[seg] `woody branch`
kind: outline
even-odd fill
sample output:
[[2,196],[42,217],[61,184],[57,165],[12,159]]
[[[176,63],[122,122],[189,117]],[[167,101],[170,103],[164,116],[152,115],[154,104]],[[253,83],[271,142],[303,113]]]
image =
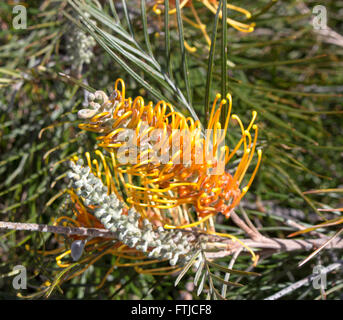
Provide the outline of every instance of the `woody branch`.
[[[36,232],[48,232],[52,233],[63,234],[67,236],[76,235],[90,237],[98,237],[111,239],[115,239],[114,233],[104,229],[92,228],[72,227],[54,226],[38,224],[6,222],[0,220],[0,229],[7,230],[18,230]],[[245,239],[240,239],[245,245],[255,249],[278,252],[287,252],[299,250],[309,251],[322,245],[327,241],[327,238],[300,240],[273,238],[269,238],[262,236],[257,240],[251,238]],[[218,236],[210,236],[209,238],[212,244],[221,243],[221,250],[218,252],[208,252],[206,255],[210,258],[217,258],[231,255],[237,251],[242,249],[242,245],[234,240],[227,240],[227,238],[222,238]],[[331,242],[325,249],[343,249],[343,238],[338,238]],[[186,230],[180,230],[183,232],[191,232]],[[222,246],[224,243],[225,247]]]

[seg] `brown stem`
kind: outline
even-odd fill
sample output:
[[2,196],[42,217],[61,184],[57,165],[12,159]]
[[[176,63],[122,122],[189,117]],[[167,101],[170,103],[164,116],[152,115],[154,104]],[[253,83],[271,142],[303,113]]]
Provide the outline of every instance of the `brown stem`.
[[256,241],[260,241],[261,240],[265,238],[256,230],[254,230],[247,225],[234,211],[232,211],[230,216],[233,222],[240,228],[252,239]]
[[[256,249],[260,249],[262,253],[266,251],[277,253],[278,252],[287,252],[299,250],[305,251],[309,251],[319,247],[325,243],[328,239],[328,238],[300,240],[294,239],[290,239],[268,238],[263,237],[263,239],[258,241],[251,239],[240,239],[245,245],[251,248]],[[219,252],[209,252],[205,255],[209,258],[215,258],[224,257],[232,254],[242,247],[242,245],[236,241],[232,240],[227,240],[222,242],[223,243],[227,244],[227,249]],[[343,238],[337,238],[324,248],[327,249],[343,249]]]
[[[299,250],[308,251],[318,248],[324,244],[329,239],[327,238],[301,240],[293,239],[286,239],[259,237],[257,240],[252,237],[256,237],[256,233],[252,233],[251,229],[246,226],[244,222],[240,223],[241,219],[234,213],[234,218],[245,230],[249,235],[251,234],[251,238],[247,239],[240,239],[245,245],[251,248],[261,250],[258,254],[262,254],[265,252],[273,253],[280,252],[287,252]],[[72,227],[53,226],[36,224],[6,222],[0,221],[0,229],[15,230],[23,230],[37,232],[48,232],[62,234],[69,236],[74,235],[89,237],[100,237],[104,238],[115,239],[115,236],[113,232],[103,229],[94,228]],[[217,236],[208,236],[211,243],[207,244],[215,248],[216,244],[222,249],[218,252],[207,252],[206,255],[209,258],[217,258],[231,255],[243,248],[242,244],[234,240],[230,240]],[[328,245],[323,249],[343,249],[343,238],[336,238]],[[189,233],[193,231],[180,230]]]
[[111,238],[115,238],[114,233],[105,229],[92,228],[74,227],[51,226],[47,225],[26,223],[17,223],[0,221],[0,229],[15,230],[23,230],[37,232],[48,232],[60,234],[64,234],[68,236],[73,235],[92,237]]

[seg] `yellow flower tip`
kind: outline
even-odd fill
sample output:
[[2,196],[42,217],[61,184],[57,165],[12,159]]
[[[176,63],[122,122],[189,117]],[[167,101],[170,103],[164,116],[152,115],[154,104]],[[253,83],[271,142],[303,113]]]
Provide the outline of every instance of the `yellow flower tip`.
[[160,15],[161,14],[161,10],[158,8],[158,4],[155,4],[153,7],[152,11],[153,9],[153,11],[156,15]]
[[259,259],[259,255],[256,255],[252,257],[253,265],[255,268],[257,266]]
[[252,126],[253,130],[256,130],[258,126],[255,124]]
[[197,48],[196,47],[192,47],[189,45],[188,44],[185,40],[184,43],[184,45],[188,52],[189,51],[191,53],[193,53],[197,51]]
[[216,94],[216,99],[220,99],[221,98],[221,94],[219,93]]
[[70,264],[64,264],[59,261],[56,261],[57,265],[61,268],[66,268],[70,266]]
[[51,286],[51,282],[50,281],[46,281],[44,284],[44,286],[49,287]]
[[166,229],[176,229],[176,226],[165,224],[164,227]]
[[223,105],[227,103],[227,100],[226,99],[222,99],[221,102],[222,106]]
[[236,120],[236,121],[240,122],[240,119],[238,115],[237,114],[233,114],[231,117],[232,120]]

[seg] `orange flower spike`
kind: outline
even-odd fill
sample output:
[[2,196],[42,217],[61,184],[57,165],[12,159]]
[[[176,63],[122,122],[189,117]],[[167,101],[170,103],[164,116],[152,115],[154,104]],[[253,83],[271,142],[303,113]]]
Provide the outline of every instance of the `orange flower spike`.
[[[154,106],[150,101],[146,106],[142,97],[135,98],[133,102],[130,97],[123,101],[125,94],[125,84],[117,79],[115,86],[116,91],[120,83],[122,91],[115,94],[117,103],[112,106],[117,111],[113,113],[114,123],[99,145],[105,147],[110,153],[112,158],[114,174],[118,184],[120,178],[129,197],[129,202],[135,205],[136,209],[150,207],[160,209],[172,208],[184,204],[193,205],[201,218],[213,212],[220,212],[228,214],[245,194],[250,186],[259,166],[261,153],[258,151],[258,163],[247,186],[241,191],[238,186],[242,181],[252,160],[257,145],[257,126],[253,124],[258,114],[254,111],[249,126],[245,129],[242,122],[236,114],[231,116],[232,102],[232,97],[228,94],[225,99],[221,99],[219,106],[216,105],[221,96],[217,94],[212,106],[207,129],[215,130],[210,141],[210,131],[203,137],[200,131],[200,122],[176,112],[171,104],[161,101]],[[137,153],[138,163],[123,165],[114,160],[124,153],[117,153],[118,146],[125,146],[126,142],[116,143],[116,137],[123,129],[132,127],[138,136],[137,146],[156,129],[161,130],[155,145]],[[217,146],[224,140],[230,123],[230,118],[237,121],[241,130],[242,137],[232,151],[226,146],[217,151]],[[211,169],[213,175],[219,167],[219,163],[228,163],[237,152],[243,143],[243,154],[240,162],[233,177],[227,172],[222,173],[218,171],[217,176],[208,175],[207,169]],[[228,111],[223,130],[219,120],[223,107],[228,102]],[[167,163],[160,163],[156,157],[154,151],[159,151],[161,155],[172,156]],[[213,159],[201,163],[201,154],[205,160],[210,150]],[[112,175],[106,172],[105,166],[106,185],[112,179]],[[256,132],[253,140],[250,132],[251,128]],[[134,182],[133,176],[140,177],[140,182]],[[171,146],[179,148],[170,153]],[[99,117],[99,128],[103,119]],[[178,160],[187,160],[187,165],[182,162]],[[140,183],[141,187],[135,186],[136,183]],[[124,114],[125,122],[121,121]],[[188,160],[187,154],[192,155]],[[181,135],[180,130],[185,130]],[[128,174],[124,178],[123,173]]]

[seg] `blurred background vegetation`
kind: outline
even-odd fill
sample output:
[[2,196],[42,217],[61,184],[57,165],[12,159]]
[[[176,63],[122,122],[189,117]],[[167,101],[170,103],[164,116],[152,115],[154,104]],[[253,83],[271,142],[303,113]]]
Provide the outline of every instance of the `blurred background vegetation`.
[[[145,1],[147,26],[141,12],[141,1],[93,1],[93,8],[78,5],[78,1],[27,1],[27,29],[17,30],[12,26],[14,2],[1,1],[0,9],[0,220],[6,221],[50,224],[61,215],[73,215],[64,197],[60,196],[67,185],[65,160],[76,154],[83,153],[91,148],[95,138],[78,130],[77,111],[84,105],[87,92],[101,90],[110,93],[115,79],[124,78],[130,96],[142,95],[146,101],[165,97],[186,115],[193,111],[206,124],[206,94],[212,102],[216,92],[222,92],[223,78],[221,43],[224,32],[220,21],[217,28],[216,49],[211,52],[214,61],[211,88],[207,87],[209,47],[200,30],[183,21],[183,38],[197,51],[189,52],[182,43],[175,14],[170,16],[167,38],[163,13],[159,16],[153,11],[154,1]],[[264,151],[262,163],[254,183],[237,212],[245,212],[264,235],[283,238],[295,230],[284,223],[288,217],[309,226],[339,216],[341,211],[319,212],[318,208],[331,209],[343,207],[343,113],[342,102],[343,82],[342,39],[334,44],[314,30],[311,21],[315,1],[258,1],[229,1],[252,12],[250,19],[232,9],[228,11],[229,17],[248,24],[255,23],[255,30],[245,34],[228,25],[227,33],[226,90],[233,95],[233,113],[237,113],[244,123],[248,123],[253,109],[258,112],[259,146]],[[83,274],[57,286],[49,298],[126,299],[161,299],[198,298],[192,287],[193,274],[188,274],[176,288],[172,276],[161,277],[138,274],[131,268],[116,268],[101,289],[96,289],[116,257],[104,256]],[[55,256],[41,254],[42,250],[51,250],[59,247],[53,234],[7,231],[0,233],[0,298],[39,297],[46,281],[52,283],[61,272],[55,261]],[[264,299],[312,273],[313,266],[319,264],[326,266],[342,258],[342,253],[334,251],[323,252],[300,269],[297,264],[307,256],[309,252],[298,252],[274,254],[260,262],[254,270],[263,276],[243,281],[244,287],[228,291],[227,296],[232,299]],[[328,26],[332,32],[343,34],[343,1],[322,1],[328,13]],[[27,266],[29,288],[18,296],[11,284],[13,267],[19,264]],[[342,299],[343,280],[341,272],[328,274],[328,299]],[[208,33],[212,38],[215,16],[201,1],[192,1]],[[322,297],[319,291],[307,285],[287,295],[285,299],[313,299]],[[241,236],[243,231],[218,216],[217,230]],[[238,141],[240,132],[237,126],[230,131],[229,141]],[[239,257],[235,268],[246,269],[248,257]],[[331,188],[336,191],[314,194],[303,194],[308,190]],[[191,9],[184,6],[182,15],[194,22]],[[334,234],[335,227],[319,230],[328,235]],[[170,62],[166,60],[166,39],[168,38]],[[96,23],[97,29],[89,28],[88,19]],[[174,85],[183,93],[176,93]],[[79,43],[87,44],[80,49]]]

